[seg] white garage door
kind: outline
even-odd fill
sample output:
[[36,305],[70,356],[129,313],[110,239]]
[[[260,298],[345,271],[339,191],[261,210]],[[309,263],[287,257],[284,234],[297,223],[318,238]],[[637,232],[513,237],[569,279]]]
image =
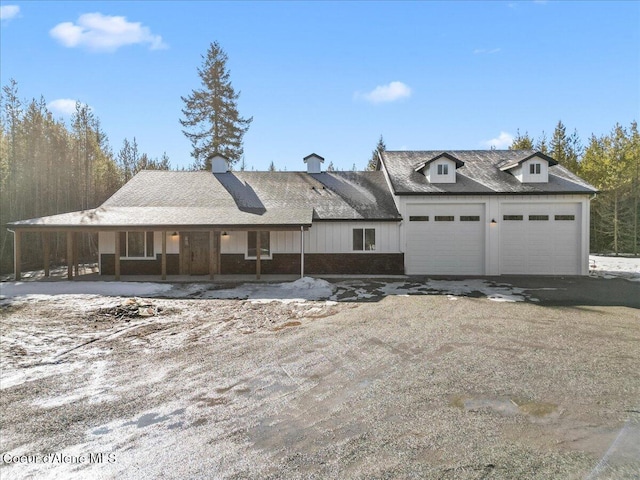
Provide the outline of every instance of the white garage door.
[[407,224],[406,270],[407,274],[422,275],[483,275],[485,271],[485,221],[484,204],[424,204],[424,205],[407,205]]
[[580,225],[580,204],[572,203],[562,204],[503,204],[501,209],[500,242],[501,274],[509,274],[579,275],[580,271],[581,230]]

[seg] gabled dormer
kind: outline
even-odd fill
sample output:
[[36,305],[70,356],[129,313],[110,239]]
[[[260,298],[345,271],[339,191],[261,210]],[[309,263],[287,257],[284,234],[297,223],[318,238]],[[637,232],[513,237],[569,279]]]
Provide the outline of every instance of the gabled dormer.
[[550,166],[556,165],[559,163],[541,152],[536,152],[517,160],[511,161],[501,166],[499,170],[509,172],[522,183],[548,183],[548,171]]
[[423,174],[430,183],[456,183],[456,169],[464,165],[464,163],[449,153],[444,152],[424,162],[422,162],[415,167],[415,171]]

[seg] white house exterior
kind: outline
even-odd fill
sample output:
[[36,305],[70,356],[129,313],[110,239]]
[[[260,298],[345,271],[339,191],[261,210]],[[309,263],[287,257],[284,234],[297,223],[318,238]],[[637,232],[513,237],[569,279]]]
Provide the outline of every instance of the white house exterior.
[[20,233],[30,231],[67,231],[68,258],[74,259],[75,237],[83,232],[98,233],[100,273],[104,275],[205,275],[261,273],[496,276],[501,275],[586,275],[588,271],[589,236],[589,205],[595,189],[539,151],[455,151],[381,152],[377,171],[357,172],[322,172],[323,158],[314,153],[304,158],[307,172],[230,172],[225,157],[212,158],[212,172],[142,171],[97,209],[14,222],[9,227],[16,232],[16,272],[19,277]]

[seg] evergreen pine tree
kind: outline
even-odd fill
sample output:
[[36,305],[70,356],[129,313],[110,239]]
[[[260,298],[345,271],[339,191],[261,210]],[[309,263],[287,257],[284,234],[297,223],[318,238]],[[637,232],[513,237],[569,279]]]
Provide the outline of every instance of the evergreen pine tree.
[[239,160],[243,153],[243,137],[250,125],[252,118],[241,118],[237,108],[237,101],[240,94],[235,92],[230,80],[230,73],[226,65],[228,60],[227,54],[216,41],[210,45],[202,65],[198,70],[202,83],[202,88],[193,91],[189,96],[181,98],[185,105],[182,111],[184,118],[179,121],[184,128],[183,134],[191,141],[193,147],[192,154],[194,158],[194,169],[209,169],[211,165],[211,157],[218,153],[228,158],[231,164]]
[[532,150],[534,147],[533,143],[533,139],[529,136],[527,131],[523,136],[520,132],[518,128],[516,135],[511,144],[509,148],[511,150]]
[[370,158],[367,165],[367,170],[376,170],[377,166],[378,158],[378,152],[386,151],[386,146],[383,139],[383,135],[380,135],[378,142],[375,149],[373,150]]

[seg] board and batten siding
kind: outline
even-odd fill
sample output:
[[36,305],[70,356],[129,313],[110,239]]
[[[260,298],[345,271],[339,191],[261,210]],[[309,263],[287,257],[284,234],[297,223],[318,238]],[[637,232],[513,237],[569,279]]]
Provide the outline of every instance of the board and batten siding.
[[[353,253],[353,228],[374,228],[376,232],[376,250],[370,253],[400,253],[398,232],[399,228],[398,222],[346,222],[319,222],[313,223],[312,227],[304,232],[305,253]],[[275,254],[284,253],[300,253],[300,232],[296,231],[270,231],[271,252]],[[227,236],[222,237],[221,254],[246,254],[247,248],[247,231],[229,231]]]

